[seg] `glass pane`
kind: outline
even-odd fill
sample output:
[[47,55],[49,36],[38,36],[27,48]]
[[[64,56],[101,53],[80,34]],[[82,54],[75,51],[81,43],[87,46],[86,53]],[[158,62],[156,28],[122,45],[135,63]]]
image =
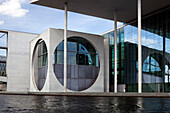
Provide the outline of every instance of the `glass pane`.
[[64,52],[62,51],[57,51],[57,64],[63,64],[64,62]]
[[68,51],[77,51],[77,43],[75,42],[68,42],[67,45],[68,43],[67,47],[68,45]]
[[[96,58],[97,51],[96,53],[95,49],[89,42],[82,38],[76,37],[70,37],[72,38],[68,38],[68,40],[66,41],[68,41],[67,45],[68,49],[67,49],[68,51],[67,56],[68,54],[67,60],[69,65],[70,64],[85,65],[89,65],[98,66],[98,55]],[[55,63],[60,64],[63,62],[61,59],[62,62],[61,62],[58,60],[62,58],[58,57],[60,56],[60,51],[64,52],[63,51],[62,48],[61,50],[63,44],[63,40],[58,46],[55,53],[54,53],[56,58],[55,58],[57,62]]]
[[57,46],[57,50],[64,50],[64,41],[63,41]]
[[6,49],[0,49],[0,56],[5,56],[6,58]]
[[3,47],[7,47],[7,33],[4,33],[0,32],[0,46]]
[[38,66],[39,68],[43,66],[46,66],[48,61],[48,58],[46,57],[48,57],[46,44],[45,43],[44,41],[40,41],[38,45]]

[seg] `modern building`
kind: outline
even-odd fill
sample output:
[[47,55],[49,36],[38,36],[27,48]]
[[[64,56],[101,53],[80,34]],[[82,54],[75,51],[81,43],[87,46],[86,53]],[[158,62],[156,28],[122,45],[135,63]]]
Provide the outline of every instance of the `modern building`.
[[[136,92],[140,93],[145,92],[170,92],[170,49],[169,45],[170,41],[170,0],[130,0],[132,1],[124,0],[88,0],[90,1],[84,0],[32,0],[31,3],[55,8],[65,10],[65,26],[64,30],[50,28],[40,35],[36,34],[16,32],[14,31],[0,31],[7,34],[7,43],[5,47],[0,45],[0,49],[5,49],[7,58],[6,63],[6,77],[7,87],[7,91],[50,92],[70,92],[74,91],[87,92]],[[67,11],[75,12],[107,19],[114,20],[114,30],[109,31],[99,35],[96,35],[71,31],[67,30]],[[122,27],[117,28],[117,21],[125,23]]]
[[[142,28],[141,33],[142,31],[142,38],[141,36],[142,42],[142,91],[145,92],[170,92],[170,75],[169,77],[170,71],[170,48],[169,43],[170,45],[170,8],[168,7],[148,16],[143,18],[142,21]],[[122,90],[121,86],[122,87],[126,88],[126,92],[137,92],[138,90],[138,37],[138,33],[137,22],[135,21],[120,27],[117,31],[117,55],[118,53],[117,60],[117,67],[118,75],[117,73],[118,81],[118,91]],[[113,91],[114,80],[114,31],[110,31],[103,34],[105,38],[109,38],[110,40],[110,60],[110,73],[110,91]]]
[[[109,54],[107,56],[106,52],[109,53],[109,50],[104,48],[109,48],[109,42],[107,38],[105,43],[103,36],[88,34],[78,32],[68,31],[67,40],[67,77],[67,90],[70,91],[96,92],[104,92],[104,90],[108,90],[108,86],[103,83],[109,84],[108,80],[109,75],[104,70],[104,68],[107,64],[109,67],[109,59],[104,61],[105,57],[109,56]],[[30,91],[42,91],[47,92],[45,91],[56,92],[63,92],[64,80],[64,44],[63,39],[64,41],[63,33],[64,35],[64,30],[58,29],[52,29],[50,28],[42,34],[37,37],[31,41],[30,46]]]
[[[6,58],[7,58],[6,65],[6,69],[7,76],[1,76],[0,81],[7,83],[7,91],[29,91],[34,92],[38,91],[45,92],[63,92],[64,70],[63,71],[64,65],[64,51],[63,36],[64,30],[50,28],[40,35],[28,33],[12,31],[8,31],[2,30],[1,32],[7,33],[7,37]],[[104,37],[100,35],[96,35],[72,31],[68,31],[68,49],[67,82],[67,87],[68,91],[96,92],[100,92],[109,91],[109,71],[105,71],[105,66],[109,66],[109,39],[104,39]]]
[[0,44],[0,54],[6,57],[6,62],[4,62],[6,66],[6,76],[0,76],[0,81],[4,83],[6,83],[6,90],[9,91],[29,91],[29,87],[30,83],[29,80],[30,76],[29,65],[29,54],[30,54],[29,50],[30,46],[29,47],[29,42],[37,36],[38,36],[37,34],[25,33],[21,32],[11,31],[1,30],[1,35],[0,42],[4,42]]

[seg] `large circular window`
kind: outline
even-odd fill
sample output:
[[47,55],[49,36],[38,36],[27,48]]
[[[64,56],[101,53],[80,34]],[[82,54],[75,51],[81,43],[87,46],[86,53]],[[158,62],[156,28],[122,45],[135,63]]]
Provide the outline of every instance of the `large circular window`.
[[39,40],[36,45],[36,46],[34,50],[33,62],[34,78],[35,85],[37,86],[38,90],[41,90],[43,87],[44,86],[47,74],[48,62],[47,64],[48,57],[47,48],[45,42],[43,40]]
[[[67,88],[74,91],[81,91],[86,89],[90,87],[95,81],[98,76],[99,70],[99,61],[98,54],[94,47],[88,41],[83,38],[77,37],[70,37],[72,38],[68,38],[67,47]],[[63,85],[64,68],[63,64],[64,60],[64,42],[62,41],[57,47],[55,50],[54,55],[54,71],[57,78],[62,85]]]

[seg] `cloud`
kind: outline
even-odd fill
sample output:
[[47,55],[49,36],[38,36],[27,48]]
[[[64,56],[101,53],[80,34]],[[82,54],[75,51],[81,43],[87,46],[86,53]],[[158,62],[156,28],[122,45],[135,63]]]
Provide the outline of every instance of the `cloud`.
[[11,16],[14,17],[21,17],[25,15],[25,14],[29,12],[29,10],[23,9],[21,6],[21,4],[25,2],[25,0],[7,0],[3,1],[0,5],[0,14],[5,15]]
[[5,24],[3,23],[5,22],[0,20],[0,25]]
[[148,39],[145,37],[143,38],[142,39],[142,44],[146,46],[152,46],[158,43],[159,42],[155,39]]
[[[152,46],[158,43],[159,42],[155,39],[148,39],[150,38],[147,39],[144,35],[142,38],[142,45],[148,46]],[[136,34],[136,37],[130,38],[125,38],[125,42],[138,43],[138,38]]]

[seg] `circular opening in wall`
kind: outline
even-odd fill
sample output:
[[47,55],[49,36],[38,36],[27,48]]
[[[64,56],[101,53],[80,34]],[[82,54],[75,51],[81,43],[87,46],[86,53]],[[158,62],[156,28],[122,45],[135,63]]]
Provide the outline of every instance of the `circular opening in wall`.
[[46,45],[44,41],[43,40],[39,40],[36,45],[34,49],[33,58],[33,67],[34,81],[36,86],[38,90],[42,90],[43,86],[44,86],[47,74],[48,65],[47,61],[48,63],[48,54]]
[[[81,91],[87,89],[94,83],[98,76],[99,70],[99,59],[98,54],[95,48],[90,43],[90,42],[83,38],[79,37],[71,37],[66,40],[68,40],[67,43],[67,88],[74,91]],[[64,64],[63,66],[64,58],[64,41],[63,41],[59,43],[59,44],[56,48],[54,54],[54,61],[54,71],[57,78],[59,82],[63,85],[64,79]]]

